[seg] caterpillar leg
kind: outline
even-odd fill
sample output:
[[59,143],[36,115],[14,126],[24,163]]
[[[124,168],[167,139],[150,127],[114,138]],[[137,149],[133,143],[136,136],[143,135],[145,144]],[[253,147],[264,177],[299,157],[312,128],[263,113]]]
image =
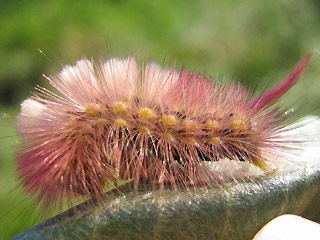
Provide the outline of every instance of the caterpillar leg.
[[272,166],[266,163],[263,159],[264,158],[252,157],[252,164],[253,164],[263,170],[265,175],[270,175],[276,172],[277,172],[278,168],[274,166]]

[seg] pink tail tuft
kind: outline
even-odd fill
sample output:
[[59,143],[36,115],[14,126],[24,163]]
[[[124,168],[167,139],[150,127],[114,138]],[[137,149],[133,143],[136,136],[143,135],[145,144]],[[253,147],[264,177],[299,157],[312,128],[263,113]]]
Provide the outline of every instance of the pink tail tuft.
[[313,54],[313,52],[311,52],[301,60],[294,69],[288,77],[282,82],[272,89],[268,91],[262,95],[251,101],[247,104],[247,108],[249,109],[253,109],[253,107],[256,111],[260,111],[262,109],[271,105],[290,89],[299,79],[303,72],[307,63],[308,63],[310,59]]

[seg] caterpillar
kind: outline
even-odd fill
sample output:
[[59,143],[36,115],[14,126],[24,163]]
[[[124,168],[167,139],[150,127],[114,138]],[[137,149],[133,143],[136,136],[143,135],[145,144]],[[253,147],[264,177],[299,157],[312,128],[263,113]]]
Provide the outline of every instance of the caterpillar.
[[[64,200],[79,196],[98,196],[105,192],[105,187],[111,184],[117,187],[119,180],[128,180],[130,185],[137,189],[146,183],[157,189],[163,190],[168,187],[176,190],[210,186],[221,186],[225,180],[219,172],[209,167],[210,163],[225,160],[229,162],[246,162],[261,169],[265,175],[273,174],[277,169],[277,159],[281,159],[288,148],[288,140],[283,137],[287,120],[286,113],[273,105],[284,94],[298,81],[313,53],[309,53],[296,66],[287,78],[275,87],[254,99],[252,92],[237,82],[224,83],[184,69],[163,68],[153,61],[142,67],[133,56],[126,59],[112,58],[98,62],[82,59],[73,66],[66,65],[59,73],[52,76],[44,76],[57,91],[54,92],[40,86],[36,87],[37,92],[21,104],[21,111],[17,120],[17,131],[22,140],[17,150],[17,169],[23,188],[47,209],[51,206],[61,206]],[[230,164],[229,172],[233,170]]]

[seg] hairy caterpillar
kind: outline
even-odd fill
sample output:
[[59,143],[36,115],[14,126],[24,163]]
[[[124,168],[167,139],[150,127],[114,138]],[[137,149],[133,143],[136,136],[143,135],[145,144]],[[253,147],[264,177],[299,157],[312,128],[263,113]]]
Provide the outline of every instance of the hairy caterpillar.
[[184,69],[179,72],[175,69],[164,69],[152,62],[140,68],[134,58],[123,59],[113,58],[97,63],[84,59],[77,62],[75,66],[67,66],[59,73],[50,77],[45,76],[51,85],[58,90],[58,94],[38,86],[36,94],[23,102],[17,124],[17,130],[23,141],[17,152],[17,160],[18,170],[24,189],[42,203],[45,210],[54,205],[61,206],[64,199],[70,199],[77,196],[99,196],[110,182],[116,186],[119,180],[131,180],[130,184],[136,189],[143,183],[148,183],[155,189],[162,189],[169,187],[175,189],[212,185],[219,186],[225,181],[222,174],[208,166],[209,162],[227,159],[231,161],[244,161],[259,167],[266,174],[271,174],[277,170],[277,161],[288,148],[287,143],[294,140],[287,140],[281,136],[286,130],[286,117],[283,111],[270,107],[297,82],[312,54],[310,53],[298,63],[288,78],[274,88],[252,100],[252,92],[237,83],[222,84],[204,76]]

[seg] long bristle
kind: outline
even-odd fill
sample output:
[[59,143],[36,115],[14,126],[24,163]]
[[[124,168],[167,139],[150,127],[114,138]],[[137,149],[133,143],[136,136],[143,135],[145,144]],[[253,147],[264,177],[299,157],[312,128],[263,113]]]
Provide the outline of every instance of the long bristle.
[[46,79],[61,93],[57,95],[41,87],[35,96],[23,101],[16,129],[24,141],[17,154],[18,172],[26,191],[36,196],[46,209],[51,204],[61,205],[63,199],[75,196],[97,196],[104,192],[105,186],[110,183],[117,184],[118,180],[132,180],[133,188],[138,188],[141,182],[149,182],[154,188],[163,189],[166,185],[176,189],[180,187],[188,188],[196,186],[219,185],[222,177],[214,170],[209,168],[206,163],[226,159],[233,161],[245,161],[260,167],[267,175],[275,170],[272,166],[272,157],[277,158],[280,152],[286,148],[281,141],[280,129],[285,120],[283,113],[276,110],[267,110],[269,106],[295,84],[312,54],[308,54],[297,66],[286,80],[273,89],[254,100],[250,100],[251,92],[239,84],[233,82],[223,85],[202,75],[183,69],[180,73],[175,69],[164,69],[152,62],[140,69],[133,56],[126,59],[112,58],[97,65],[93,62],[85,59],[77,62],[75,66],[67,66],[59,73]]

